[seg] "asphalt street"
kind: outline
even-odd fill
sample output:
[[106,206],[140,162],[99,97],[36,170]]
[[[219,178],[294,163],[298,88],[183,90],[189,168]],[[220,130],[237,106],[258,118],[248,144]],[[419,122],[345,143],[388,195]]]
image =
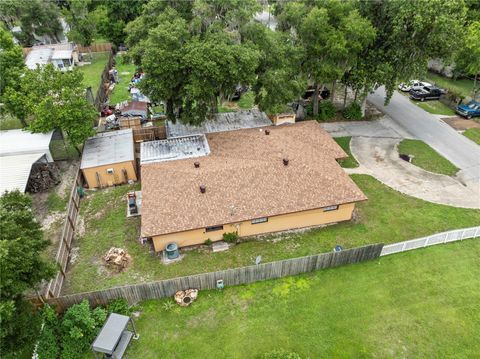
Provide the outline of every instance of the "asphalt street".
[[459,177],[462,181],[469,181],[480,182],[480,146],[460,134],[448,125],[431,114],[411,103],[409,99],[395,91],[391,100],[387,106],[384,105],[385,91],[383,86],[368,96],[368,101],[385,113],[399,126],[416,138],[420,139],[429,145],[459,168],[460,168]]

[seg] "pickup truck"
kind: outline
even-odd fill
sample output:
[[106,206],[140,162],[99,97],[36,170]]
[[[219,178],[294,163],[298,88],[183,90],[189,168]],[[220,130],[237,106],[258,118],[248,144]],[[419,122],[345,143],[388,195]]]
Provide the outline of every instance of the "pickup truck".
[[434,86],[426,86],[418,90],[411,90],[410,93],[410,98],[414,100],[419,100],[423,102],[423,101],[428,100],[438,100],[443,93],[444,92],[440,89]]
[[426,86],[431,86],[433,85],[429,83],[424,81],[414,80],[412,80],[407,83],[403,83],[399,84],[398,89],[404,92],[409,92],[412,90],[418,90]]
[[467,104],[462,104],[456,107],[456,113],[468,119],[470,119],[473,117],[480,116],[480,102],[475,101],[471,101]]

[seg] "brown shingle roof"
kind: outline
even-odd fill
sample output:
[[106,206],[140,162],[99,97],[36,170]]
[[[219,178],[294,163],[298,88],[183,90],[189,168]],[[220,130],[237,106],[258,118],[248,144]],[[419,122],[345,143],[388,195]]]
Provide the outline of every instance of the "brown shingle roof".
[[[211,153],[207,156],[198,158],[155,163],[142,165],[142,236],[148,237],[158,235],[289,213],[364,200],[367,198],[334,159],[347,157],[345,153],[316,122],[310,121],[295,124],[269,127],[270,135],[265,135],[264,129],[253,129],[207,134]],[[199,189],[200,185],[206,186],[206,193],[202,194]],[[288,158],[289,162],[288,166],[284,166],[282,158]],[[193,166],[196,161],[200,162],[200,169]]]

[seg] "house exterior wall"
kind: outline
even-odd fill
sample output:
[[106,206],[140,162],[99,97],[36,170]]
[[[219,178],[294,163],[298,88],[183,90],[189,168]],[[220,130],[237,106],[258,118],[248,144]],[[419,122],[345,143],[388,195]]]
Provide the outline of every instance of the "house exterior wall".
[[[123,162],[100,166],[82,169],[84,176],[89,188],[107,187],[119,184],[126,183],[122,170],[124,169],[127,171],[127,175],[129,180],[137,181],[137,177],[135,169],[135,161],[127,161]],[[101,184],[98,187],[97,178],[96,172],[98,172],[100,179]],[[107,173],[107,170],[112,168],[115,172],[112,174]]]
[[181,232],[165,234],[151,237],[156,251],[162,251],[168,243],[175,242],[180,247],[202,244],[208,239],[215,241],[222,240],[223,233],[238,232],[240,237],[244,237],[288,230],[308,227],[350,220],[355,206],[354,202],[349,204],[338,205],[338,209],[330,211],[324,211],[324,209],[316,209],[269,217],[267,222],[262,223],[252,224],[250,220],[237,223],[227,224],[223,225],[223,230],[219,230],[207,232],[205,228],[197,229]]

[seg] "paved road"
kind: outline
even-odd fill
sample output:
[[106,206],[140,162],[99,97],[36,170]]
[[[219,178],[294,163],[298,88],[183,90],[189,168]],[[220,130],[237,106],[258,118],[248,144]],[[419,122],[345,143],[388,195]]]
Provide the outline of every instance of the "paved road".
[[480,147],[462,135],[458,133],[452,128],[429,113],[411,103],[407,97],[395,92],[388,106],[384,106],[385,89],[381,87],[374,93],[367,97],[370,102],[392,118],[398,125],[402,127],[413,136],[425,142],[461,169],[458,176],[462,181],[467,182],[473,181],[478,183],[480,180]]
[[327,131],[333,137],[342,137],[346,136],[357,137],[382,138],[413,138],[411,134],[407,132],[388,116],[384,116],[382,119],[373,121],[354,121],[342,122],[320,123],[321,127]]
[[359,168],[345,169],[349,173],[365,173],[373,176],[390,187],[405,194],[431,202],[459,207],[474,208],[480,208],[479,186],[475,186],[471,180],[467,187],[452,177],[428,172],[399,158],[397,147],[402,138],[387,138],[353,137],[350,144],[351,152],[360,164]]

